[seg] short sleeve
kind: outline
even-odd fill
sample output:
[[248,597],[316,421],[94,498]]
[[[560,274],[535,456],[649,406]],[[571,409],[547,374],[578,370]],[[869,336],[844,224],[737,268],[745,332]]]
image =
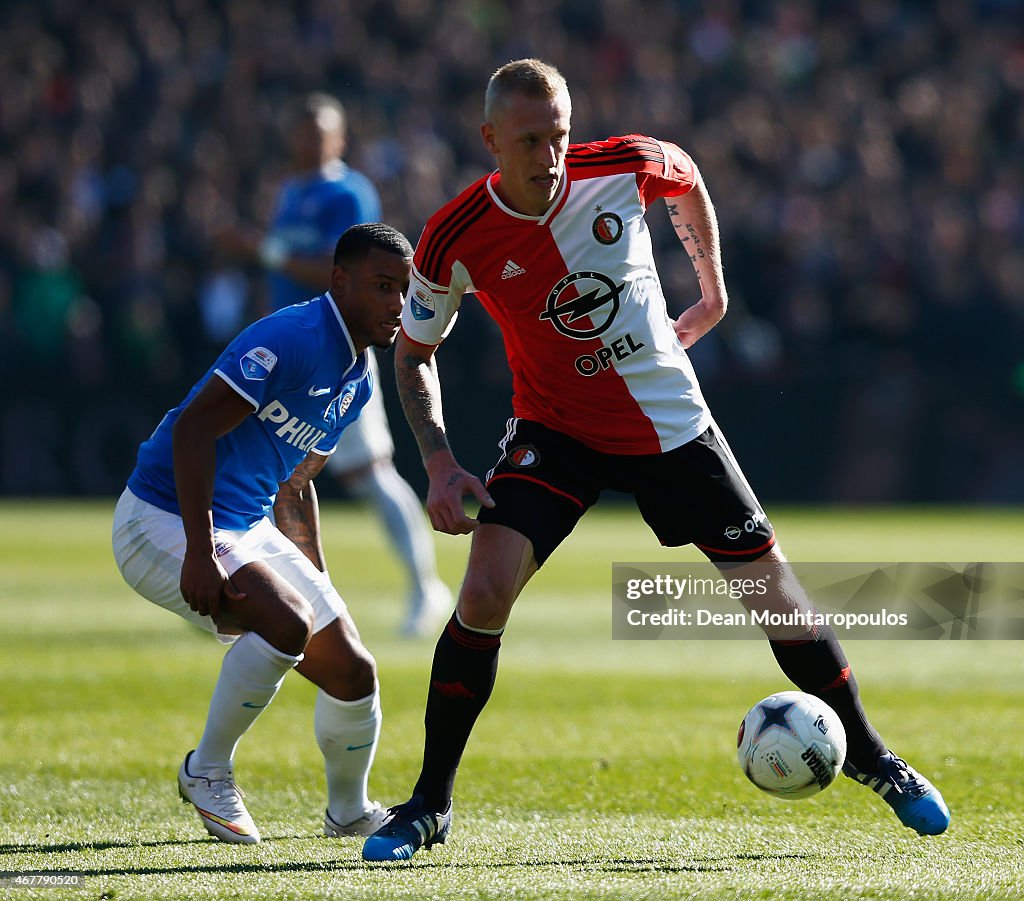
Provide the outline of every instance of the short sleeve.
[[[450,331],[455,322],[463,294],[470,288],[468,273],[458,261],[451,266],[448,285],[435,283],[428,280],[417,267],[418,256],[414,259],[413,271],[406,303],[402,313],[402,331],[414,342],[428,346],[438,346]],[[423,244],[422,239],[417,250],[418,255]]]
[[638,187],[645,206],[649,205],[655,199],[686,194],[697,182],[697,170],[691,158],[678,146],[669,142],[656,141],[662,153],[654,155],[656,159],[650,159],[638,174]]
[[214,366],[214,372],[254,406],[254,410],[260,409],[272,394],[302,381],[309,374],[305,371],[310,368],[309,354],[304,352],[301,339],[304,330],[277,316],[270,316],[256,322],[237,336],[220,356]]

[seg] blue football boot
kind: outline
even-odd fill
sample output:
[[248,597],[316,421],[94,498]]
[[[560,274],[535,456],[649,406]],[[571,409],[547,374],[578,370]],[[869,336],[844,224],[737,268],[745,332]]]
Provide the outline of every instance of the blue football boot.
[[847,761],[843,767],[844,774],[869,787],[878,794],[891,806],[902,823],[922,835],[937,835],[945,831],[950,821],[950,813],[941,794],[927,779],[890,751],[886,751],[878,760],[875,772],[862,771]]
[[416,795],[406,803],[390,808],[389,817],[379,829],[365,840],[362,851],[363,859],[369,861],[394,861],[411,859],[420,848],[429,849],[435,844],[444,844],[450,830],[452,817],[452,803],[448,805],[447,810],[441,813],[426,810],[421,796]]

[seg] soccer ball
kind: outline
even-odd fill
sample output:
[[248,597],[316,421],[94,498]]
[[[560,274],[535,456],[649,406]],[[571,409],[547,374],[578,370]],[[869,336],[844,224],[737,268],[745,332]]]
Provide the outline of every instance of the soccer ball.
[[798,691],[784,691],[773,694],[752,707],[741,722],[737,738],[737,754],[740,766],[750,781],[760,789],[778,798],[792,800],[809,797],[825,789],[838,775],[845,759],[847,744],[845,730],[836,713],[820,698]]

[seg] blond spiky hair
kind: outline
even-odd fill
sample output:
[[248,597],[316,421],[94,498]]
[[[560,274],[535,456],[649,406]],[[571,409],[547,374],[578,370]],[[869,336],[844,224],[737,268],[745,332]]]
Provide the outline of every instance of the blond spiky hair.
[[563,94],[568,101],[569,94],[566,81],[556,67],[537,59],[529,58],[509,62],[497,69],[489,80],[485,95],[484,116],[487,122],[491,122],[505,99],[512,93],[518,93],[531,98],[552,100]]

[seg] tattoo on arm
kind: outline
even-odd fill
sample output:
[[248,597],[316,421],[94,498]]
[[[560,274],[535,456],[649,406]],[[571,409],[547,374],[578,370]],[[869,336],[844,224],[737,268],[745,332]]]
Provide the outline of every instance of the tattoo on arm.
[[[697,266],[698,257],[703,258],[704,254],[703,249],[700,245],[700,241],[694,230],[692,223],[682,223],[681,214],[677,203],[665,202],[672,221],[672,226],[684,247],[687,251],[691,263],[694,267],[699,282],[701,278],[701,274]],[[692,242],[694,243],[694,252],[690,252],[685,246]]]
[[408,354],[396,365],[396,382],[403,410],[416,439],[423,459],[427,458],[435,452],[449,447],[445,433],[441,407],[440,385],[434,360],[427,361],[414,354]]
[[702,180],[698,179],[690,191],[666,204],[669,212],[671,225],[689,258],[698,281],[705,309],[715,311],[719,320],[727,307],[727,297],[722,266],[718,225],[713,205]]
[[277,527],[287,537],[322,571],[327,571],[320,536],[318,504],[312,478],[322,467],[322,463],[311,463],[308,457],[296,469],[288,480],[281,484],[274,506],[274,516]]
[[696,256],[697,256],[703,259],[705,255],[703,247],[701,245],[701,241],[692,223],[686,222],[685,227],[689,236],[694,243]]
[[719,275],[721,267],[717,242],[717,224],[710,204],[688,211],[685,216],[678,203],[667,203],[672,226],[689,257],[699,283],[703,284],[705,275],[711,277],[712,282],[720,281]]

